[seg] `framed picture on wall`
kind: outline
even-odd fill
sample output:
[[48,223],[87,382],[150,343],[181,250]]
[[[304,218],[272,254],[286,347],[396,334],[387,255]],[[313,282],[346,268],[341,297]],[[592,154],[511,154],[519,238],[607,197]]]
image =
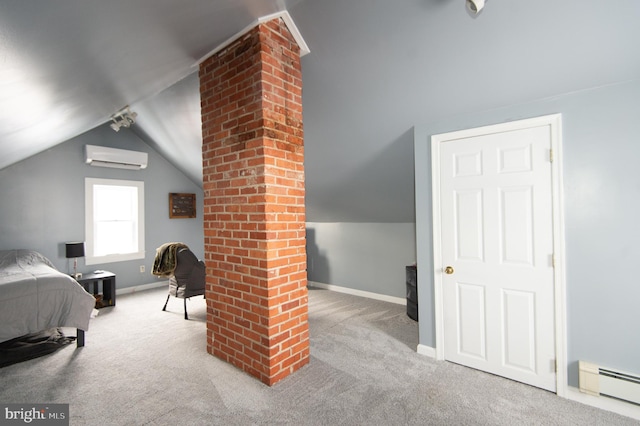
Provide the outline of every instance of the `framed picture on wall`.
[[169,218],[196,218],[196,194],[190,193],[169,193]]

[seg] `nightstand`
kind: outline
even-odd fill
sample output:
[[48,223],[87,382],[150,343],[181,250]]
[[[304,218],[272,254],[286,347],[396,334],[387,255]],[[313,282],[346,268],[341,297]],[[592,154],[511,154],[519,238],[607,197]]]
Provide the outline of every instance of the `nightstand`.
[[[95,296],[101,294],[102,296],[102,305],[97,304],[95,308],[115,306],[116,302],[116,275],[107,271],[100,271],[87,274],[77,279],[78,283],[84,287],[87,292],[91,293]],[[100,288],[102,289],[102,293],[99,292]]]

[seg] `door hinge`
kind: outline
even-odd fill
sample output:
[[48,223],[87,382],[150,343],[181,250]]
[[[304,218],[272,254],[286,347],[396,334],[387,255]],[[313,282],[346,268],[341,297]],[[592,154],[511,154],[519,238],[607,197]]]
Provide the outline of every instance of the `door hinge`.
[[553,149],[550,149],[549,152],[549,160],[552,164],[554,160],[553,152]]
[[551,359],[550,361],[552,373],[557,373],[558,369],[557,360],[555,359]]

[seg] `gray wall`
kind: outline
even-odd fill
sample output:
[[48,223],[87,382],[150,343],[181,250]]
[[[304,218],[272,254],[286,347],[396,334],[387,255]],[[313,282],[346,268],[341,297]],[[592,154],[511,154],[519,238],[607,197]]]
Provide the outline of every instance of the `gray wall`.
[[413,223],[307,223],[307,267],[309,280],[384,295],[402,298],[406,298],[405,277],[405,266],[415,264],[416,254],[414,241],[415,235],[415,227]]
[[[586,8],[583,1],[489,2],[478,18],[467,15],[463,0],[428,0],[399,2],[360,0],[319,2],[302,2],[290,11],[312,52],[303,58],[307,217],[313,224],[315,247],[309,254],[309,264],[323,264],[322,271],[309,271],[310,279],[321,275],[335,284],[398,294],[389,275],[407,261],[388,262],[387,253],[370,248],[386,246],[376,225],[415,223],[413,128],[427,144],[429,135],[553,113],[563,114],[564,144],[564,191],[567,271],[568,359],[569,383],[576,387],[578,359],[639,373],[640,343],[634,328],[640,323],[640,289],[634,267],[640,256],[638,219],[640,215],[640,144],[636,143],[640,129],[640,57],[637,53],[637,42],[640,38],[640,3],[634,0],[590,3]],[[434,346],[432,283],[428,279],[432,270],[431,259],[418,259],[421,344]],[[427,246],[430,255],[431,227],[416,229],[417,237],[401,232],[393,242],[393,247]],[[352,253],[369,253],[370,279],[359,279],[352,264]],[[417,152],[420,172],[426,180],[431,172],[427,152]],[[335,240],[336,229],[348,230],[349,242]],[[415,188],[422,197],[430,197],[430,188]]]
[[[204,253],[203,226],[203,193],[201,189],[140,139],[129,129],[124,129],[117,133],[104,125],[30,158],[0,170],[0,249],[27,248],[37,250],[50,259],[60,271],[69,272],[73,267],[73,263],[65,258],[64,241],[83,241],[85,232],[84,203],[84,177],[94,177],[145,181],[145,259],[96,265],[86,266],[83,258],[78,259],[78,271],[84,273],[97,269],[109,270],[117,275],[117,289],[157,282],[157,278],[151,274],[156,248],[164,242],[179,241],[185,242],[201,259]],[[135,171],[88,166],[84,162],[84,144],[99,145],[148,152],[149,164],[146,170]],[[197,205],[197,217],[193,219],[169,219],[168,208],[168,196],[170,192],[196,193]],[[145,273],[139,273],[139,265],[146,265]]]
[[[563,160],[566,255],[568,364],[570,385],[578,385],[577,361],[583,360],[626,371],[639,372],[640,342],[636,337],[633,324],[640,324],[640,312],[636,306],[640,298],[640,288],[635,266],[640,256],[640,246],[636,243],[640,238],[640,189],[637,163],[640,158],[640,146],[636,142],[640,129],[640,120],[636,117],[640,109],[640,82],[636,81],[562,96],[552,99],[475,114],[471,114],[452,120],[426,124],[416,131],[418,138],[416,143],[428,146],[430,135],[484,125],[560,112],[563,123]],[[420,340],[430,347],[434,345],[435,335],[432,319],[428,328],[421,325]],[[430,159],[426,155],[416,158],[418,168],[430,169]],[[431,243],[431,234],[417,234],[418,240]],[[423,259],[431,275],[433,271],[431,259]],[[417,187],[418,191],[430,194],[430,187]],[[419,312],[425,317],[432,314],[427,309]]]

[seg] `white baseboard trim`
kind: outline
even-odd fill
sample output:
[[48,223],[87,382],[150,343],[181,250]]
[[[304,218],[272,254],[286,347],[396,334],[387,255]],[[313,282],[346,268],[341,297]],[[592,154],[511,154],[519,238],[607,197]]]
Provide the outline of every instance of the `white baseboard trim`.
[[118,295],[129,294],[151,289],[166,286],[168,286],[169,282],[168,280],[163,280],[165,281],[160,281],[142,285],[117,289],[116,290],[116,296]]
[[321,283],[312,281],[308,281],[308,286],[311,287],[319,288],[341,293],[349,294],[368,298],[378,300],[384,301],[397,304],[406,305],[406,299],[375,293],[344,287],[328,284]]
[[566,394],[566,398],[580,403],[598,408],[603,410],[612,412],[638,420],[640,420],[640,406],[635,404],[612,398],[605,396],[594,396],[583,393],[577,388],[568,385]]
[[417,349],[417,353],[431,358],[436,359],[436,352],[435,348],[420,344],[418,344]]

